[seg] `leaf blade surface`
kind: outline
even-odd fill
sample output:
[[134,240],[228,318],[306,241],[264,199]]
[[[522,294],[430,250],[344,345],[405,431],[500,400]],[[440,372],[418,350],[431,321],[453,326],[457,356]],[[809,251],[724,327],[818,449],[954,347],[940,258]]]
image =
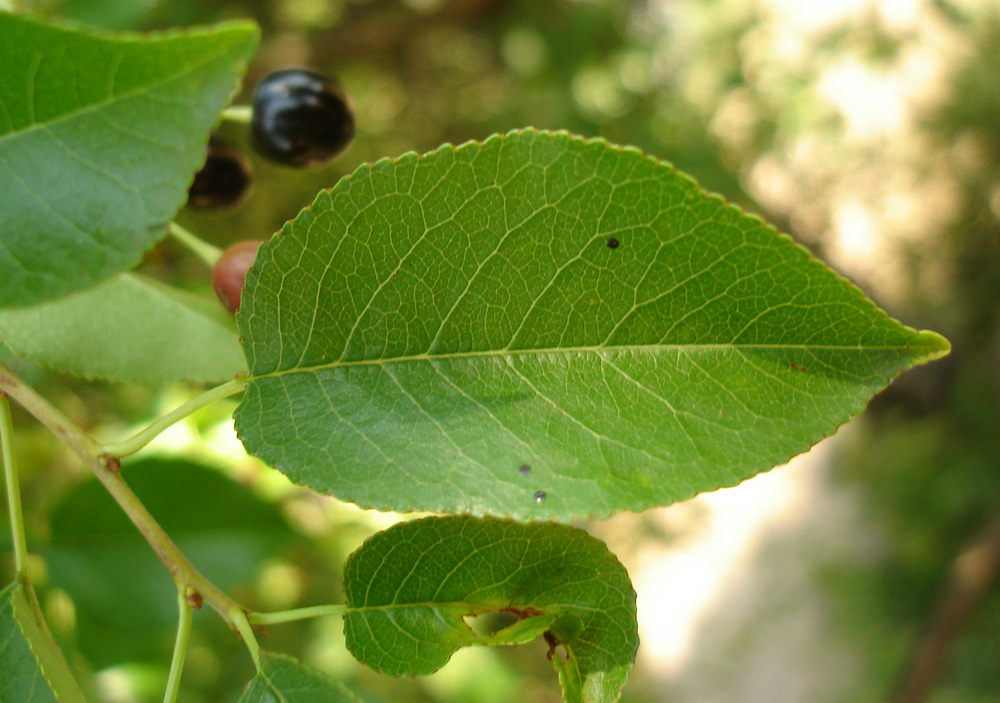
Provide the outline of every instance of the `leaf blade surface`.
[[786,236],[700,189],[666,163],[603,142],[531,130],[362,167],[317,200],[262,248],[251,270],[238,320],[251,374],[248,390],[235,416],[245,447],[297,481],[366,507],[505,515],[523,519],[569,519],[661,505],[742,480],[787,460],[834,431],[901,370],[947,353],[944,338],[901,326]]
[[527,633],[537,636],[540,632],[533,622],[545,622],[552,646],[563,650],[552,655],[558,666],[565,662],[580,674],[579,686],[563,688],[567,703],[610,703],[617,699],[631,667],[638,642],[634,592],[625,569],[599,540],[566,525],[520,523],[489,518],[454,517],[422,519],[396,525],[370,538],[347,561],[343,575],[348,610],[344,617],[347,647],[362,663],[391,675],[426,675],[438,669],[462,646],[523,643],[529,639],[482,636],[472,632],[462,617],[490,612],[517,614]]
[[257,41],[256,26],[245,23],[151,35],[101,33],[0,12],[0,188],[6,203],[0,214],[0,268],[6,272],[0,284],[0,308],[31,305],[88,287],[138,263],[143,253],[166,233],[166,225],[185,201],[188,186],[204,159],[208,133],[236,88]]
[[140,274],[123,273],[97,286],[61,299],[26,308],[0,309],[0,341],[13,351],[64,372],[88,378],[155,383],[172,381],[219,382],[230,379],[245,369],[245,363],[232,322],[216,302],[163,284]]
[[325,674],[302,664],[291,657],[262,651],[260,670],[247,686],[237,703],[361,703],[359,699],[349,690]]

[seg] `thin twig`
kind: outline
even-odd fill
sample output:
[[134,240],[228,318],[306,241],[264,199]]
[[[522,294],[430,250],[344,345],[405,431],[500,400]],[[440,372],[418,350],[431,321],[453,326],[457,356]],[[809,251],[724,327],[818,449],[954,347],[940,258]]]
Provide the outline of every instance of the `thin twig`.
[[236,625],[232,619],[233,612],[242,612],[241,606],[202,575],[187,559],[123,479],[120,473],[120,462],[117,456],[105,454],[97,443],[4,365],[0,362],[0,391],[16,401],[70,448],[96,476],[139,530],[168,570],[179,587],[190,587],[200,599],[211,606],[232,626]]
[[957,557],[952,565],[949,582],[926,630],[915,650],[914,655],[896,695],[892,699],[894,703],[923,703],[934,688],[946,663],[953,644],[974,611],[1000,574],[1000,514],[998,514]]

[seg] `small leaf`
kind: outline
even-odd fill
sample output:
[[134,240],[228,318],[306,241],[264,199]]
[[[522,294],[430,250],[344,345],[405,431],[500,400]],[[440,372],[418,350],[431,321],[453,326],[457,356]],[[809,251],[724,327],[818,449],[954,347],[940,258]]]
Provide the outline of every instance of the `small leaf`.
[[0,677],[0,703],[85,703],[85,699],[52,637],[31,594],[20,583],[13,583],[0,592]]
[[[346,645],[360,662],[391,675],[426,675],[442,667],[460,646],[523,643],[527,634],[540,635],[543,622],[551,645],[563,651],[551,653],[558,670],[568,667],[576,672],[577,682],[563,688],[566,703],[608,703],[617,700],[633,661],[638,642],[634,593],[626,571],[602,543],[576,528],[551,524],[526,524],[503,520],[459,517],[423,519],[400,524],[373,536],[347,560],[343,580],[349,609],[345,617]],[[523,632],[515,625],[500,631],[509,636],[478,636],[462,618],[489,612],[515,613],[524,619]]]
[[[142,536],[100,483],[90,478],[72,489],[54,506],[51,522],[51,542],[45,554],[53,583],[66,591],[76,604],[80,649],[95,666],[164,656],[163,647],[172,641],[164,636],[176,627],[176,589],[169,574]],[[124,465],[122,472],[130,487],[192,563],[217,586],[227,591],[250,582],[261,562],[296,542],[297,536],[274,505],[262,501],[247,488],[206,467],[184,460],[147,458]]]
[[86,288],[136,265],[145,251],[166,233],[166,225],[186,200],[188,185],[204,160],[209,132],[236,88],[258,39],[256,26],[245,23],[145,36],[88,31],[0,12],[0,191],[5,199],[0,218],[0,307],[32,305]]
[[0,340],[13,351],[64,372],[89,378],[156,383],[174,381],[217,382],[229,379],[246,368],[232,319],[216,301],[173,288],[141,275],[121,274],[98,286],[58,300],[27,308],[0,310]]
[[237,703],[360,703],[360,699],[345,687],[328,676],[287,656],[263,652],[261,656],[261,666],[256,676],[249,683]]
[[559,615],[552,614],[525,617],[491,635],[481,638],[481,642],[489,646],[513,646],[526,644],[536,639],[552,627]]
[[262,248],[249,274],[238,320],[250,371],[249,387],[235,415],[243,445],[297,482],[369,508],[505,515],[523,519],[570,519],[666,504],[743,480],[791,458],[833,432],[903,369],[944,355],[949,344],[937,334],[904,328],[783,234],[704,191],[664,162],[598,141],[530,130],[362,167],[318,199]]

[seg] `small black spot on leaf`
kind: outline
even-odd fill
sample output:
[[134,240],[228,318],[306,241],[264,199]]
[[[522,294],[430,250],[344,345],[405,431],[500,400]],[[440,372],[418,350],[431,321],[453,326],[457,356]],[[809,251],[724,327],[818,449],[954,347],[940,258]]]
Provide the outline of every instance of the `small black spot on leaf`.
[[540,504],[546,499],[547,495],[545,491],[537,491],[534,495],[535,502]]
[[519,467],[519,471],[521,475],[526,475],[530,474],[531,470],[531,466],[527,464],[523,464]]
[[606,243],[608,248],[613,249],[617,249],[620,243],[618,239],[612,237],[608,239]]

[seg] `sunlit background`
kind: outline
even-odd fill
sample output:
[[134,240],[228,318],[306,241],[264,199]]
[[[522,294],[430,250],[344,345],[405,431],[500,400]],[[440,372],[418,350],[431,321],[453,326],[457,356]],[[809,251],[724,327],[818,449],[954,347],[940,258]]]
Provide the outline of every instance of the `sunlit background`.
[[[1000,302],[1000,2],[993,0],[262,0],[43,0],[37,9],[107,27],[149,29],[252,16],[263,26],[264,39],[241,98],[245,101],[256,78],[274,69],[305,65],[337,75],[357,105],[357,139],[340,161],[318,172],[292,172],[255,160],[256,188],[240,211],[222,215],[181,213],[181,223],[216,243],[268,236],[358,163],[532,125],[634,144],[690,173],[704,185],[788,232],[906,323],[943,332],[955,346],[950,358],[905,375],[857,418],[811,452],[744,484],[678,505],[583,525],[618,553],[636,585],[642,644],[623,701],[634,703],[826,703],[864,701],[986,703],[1000,702],[1000,387],[997,309]],[[246,456],[232,431],[232,403],[222,403],[171,429],[150,450],[206,461],[279,506],[303,539],[272,554],[237,595],[259,608],[273,610],[340,600],[339,567],[364,538],[396,519],[304,492]],[[414,681],[385,678],[361,668],[346,652],[338,618],[270,628],[264,646],[296,654],[358,688],[367,702],[555,703],[561,696],[542,643],[510,651],[465,650],[436,675]],[[80,667],[96,673],[96,688],[109,703],[155,702],[162,694],[173,636],[169,629],[149,635],[95,628],[38,557],[46,612]],[[22,361],[22,371],[54,395],[61,407],[99,437],[115,438],[160,414],[197,392],[80,383],[71,387]],[[253,668],[240,643],[211,617],[198,617],[181,701],[233,701]],[[45,517],[60,494],[84,477],[68,458],[53,455],[47,439],[22,418],[26,440],[20,447],[29,525],[44,544]],[[167,244],[145,264],[206,289],[207,273]],[[124,635],[157,639],[109,656],[101,643]],[[245,127],[226,123],[222,131],[245,147]]]

